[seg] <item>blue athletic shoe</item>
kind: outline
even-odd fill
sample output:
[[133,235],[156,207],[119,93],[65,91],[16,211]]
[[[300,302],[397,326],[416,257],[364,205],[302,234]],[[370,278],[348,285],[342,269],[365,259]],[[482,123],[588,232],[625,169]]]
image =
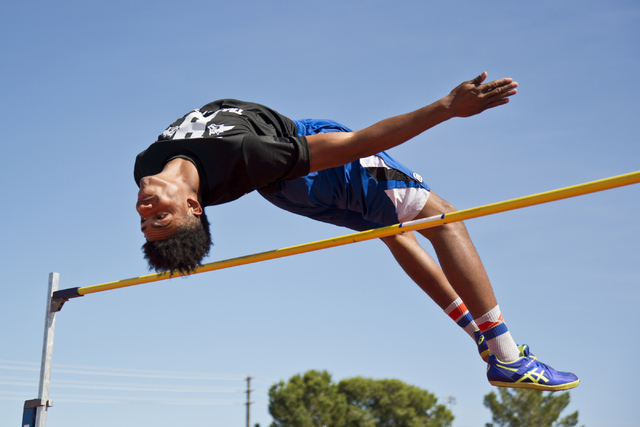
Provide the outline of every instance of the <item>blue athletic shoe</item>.
[[484,362],[488,362],[488,360],[490,353],[486,340],[484,336],[479,330],[474,331],[474,339],[478,347],[478,351],[480,355]]
[[518,346],[519,352],[520,350],[521,357],[530,357],[536,360],[537,360],[537,356],[536,358],[530,351],[530,349],[527,344]]
[[546,391],[554,391],[567,390],[578,386],[580,381],[575,374],[566,372],[560,372],[543,363],[538,361],[534,356],[530,355],[528,346],[524,345],[519,347],[521,355],[519,359],[509,363],[506,363],[499,360],[493,354],[489,356],[487,372],[487,376],[490,383],[495,386],[517,388],[523,388]]

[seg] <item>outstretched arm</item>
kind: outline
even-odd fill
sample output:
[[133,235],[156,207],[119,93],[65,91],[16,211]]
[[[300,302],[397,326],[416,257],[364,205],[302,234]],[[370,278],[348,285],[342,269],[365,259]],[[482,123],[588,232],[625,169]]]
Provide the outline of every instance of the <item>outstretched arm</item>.
[[409,113],[386,119],[364,129],[348,133],[329,133],[307,136],[310,152],[311,172],[343,165],[364,157],[370,156],[403,143],[432,127],[453,117],[468,117],[478,114],[487,109],[508,103],[508,97],[516,94],[517,83],[508,78],[483,83],[487,76],[486,71],[473,80],[464,82],[458,86],[447,96],[427,106]]

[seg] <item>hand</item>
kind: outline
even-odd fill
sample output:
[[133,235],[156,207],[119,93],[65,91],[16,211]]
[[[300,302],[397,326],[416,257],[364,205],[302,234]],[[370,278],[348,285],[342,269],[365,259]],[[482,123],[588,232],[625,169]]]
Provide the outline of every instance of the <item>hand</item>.
[[445,99],[448,103],[452,115],[459,117],[468,117],[478,114],[487,109],[496,107],[505,104],[509,102],[509,97],[514,95],[518,92],[515,88],[519,85],[510,78],[505,78],[482,84],[488,75],[485,71],[481,75],[470,81],[464,82],[455,88]]

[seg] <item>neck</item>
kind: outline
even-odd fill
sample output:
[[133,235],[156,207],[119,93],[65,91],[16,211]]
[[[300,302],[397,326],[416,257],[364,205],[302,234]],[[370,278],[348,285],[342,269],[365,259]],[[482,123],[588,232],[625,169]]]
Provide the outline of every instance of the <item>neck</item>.
[[196,196],[198,201],[201,202],[200,185],[200,178],[197,169],[193,163],[185,159],[178,158],[172,160],[165,165],[162,171],[157,176],[169,181],[179,182],[188,187]]

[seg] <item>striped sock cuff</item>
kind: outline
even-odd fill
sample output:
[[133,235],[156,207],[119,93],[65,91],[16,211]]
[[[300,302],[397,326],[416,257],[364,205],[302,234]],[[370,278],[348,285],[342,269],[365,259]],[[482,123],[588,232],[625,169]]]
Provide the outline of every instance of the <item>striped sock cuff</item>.
[[466,314],[468,314],[468,310],[462,300],[459,297],[451,303],[444,311],[454,322],[458,322],[458,320]]
[[451,303],[444,311],[456,324],[468,333],[471,338],[474,338],[474,331],[478,328],[473,318],[466,307],[461,298],[458,298]]
[[508,332],[508,329],[501,314],[499,306],[495,307],[477,320],[477,324],[479,329],[485,337],[485,339],[490,340]]
[[520,358],[520,352],[507,327],[501,314],[499,307],[496,305],[495,307],[477,320],[478,325],[485,338],[490,351],[493,354],[500,360],[504,362],[510,362]]
[[460,327],[464,329],[472,322],[473,322],[473,319],[469,312],[467,311],[463,316],[459,318],[456,322]]
[[482,332],[486,340],[491,340],[509,331],[505,323],[500,323],[500,324],[490,329],[486,330]]
[[476,320],[478,327],[482,333],[503,323],[504,321],[498,305],[491,310]]

